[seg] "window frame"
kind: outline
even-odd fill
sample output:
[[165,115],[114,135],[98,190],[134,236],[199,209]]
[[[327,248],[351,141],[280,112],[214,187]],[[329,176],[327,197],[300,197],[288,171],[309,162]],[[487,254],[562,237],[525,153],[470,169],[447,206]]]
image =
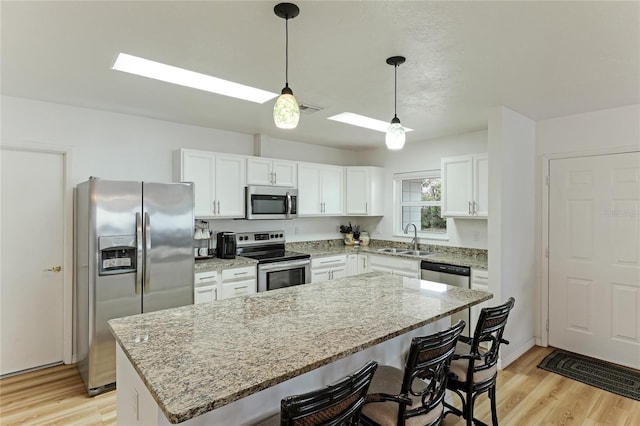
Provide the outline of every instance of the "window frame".
[[[411,236],[404,233],[402,226],[402,207],[405,206],[409,207],[414,206],[438,206],[442,208],[442,199],[439,201],[426,201],[402,202],[402,181],[405,180],[431,178],[440,178],[442,182],[442,174],[440,169],[433,170],[426,170],[414,172],[394,173],[393,178],[393,201],[394,205],[393,210],[393,236],[406,238]],[[445,233],[437,233],[418,230],[417,235],[419,239],[440,240],[449,240],[449,230],[450,224],[448,218],[444,218],[447,224],[447,229]]]

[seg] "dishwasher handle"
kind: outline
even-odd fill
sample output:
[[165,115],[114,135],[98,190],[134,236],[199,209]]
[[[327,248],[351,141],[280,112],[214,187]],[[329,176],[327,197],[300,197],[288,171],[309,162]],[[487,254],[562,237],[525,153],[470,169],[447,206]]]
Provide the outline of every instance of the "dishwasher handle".
[[469,267],[459,266],[442,263],[431,262],[423,260],[421,263],[421,269],[424,270],[435,271],[450,274],[464,276],[471,276],[471,271]]

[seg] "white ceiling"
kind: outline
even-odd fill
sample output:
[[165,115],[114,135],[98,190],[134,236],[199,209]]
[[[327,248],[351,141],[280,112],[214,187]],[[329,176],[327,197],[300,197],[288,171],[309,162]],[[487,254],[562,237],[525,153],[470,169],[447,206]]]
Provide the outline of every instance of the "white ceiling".
[[271,115],[274,101],[259,105],[109,70],[117,53],[124,52],[279,93],[284,83],[284,22],[272,12],[277,1],[73,1],[1,1],[1,94],[112,111],[251,134],[259,133],[283,139],[356,149],[383,146],[384,134],[325,119],[344,110],[387,121],[393,117],[393,68],[385,63],[387,56],[404,55],[408,60],[398,68],[398,114],[403,124],[416,130],[407,135],[408,143],[445,135],[486,128],[488,109],[502,104],[535,120],[625,105],[640,103],[640,2],[559,2],[297,1],[301,14],[289,22],[290,44],[290,85],[299,102],[325,107],[322,111],[302,116],[297,130],[281,130],[274,127]]

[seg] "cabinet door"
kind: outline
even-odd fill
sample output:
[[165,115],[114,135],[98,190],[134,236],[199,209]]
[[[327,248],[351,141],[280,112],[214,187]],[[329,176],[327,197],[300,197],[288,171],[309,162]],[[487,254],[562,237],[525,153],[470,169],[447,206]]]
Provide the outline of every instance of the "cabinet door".
[[319,166],[308,164],[298,164],[298,204],[297,206],[299,215],[319,215],[321,212],[321,171]]
[[311,270],[311,283],[314,283],[328,281],[330,278],[330,270],[328,269],[319,269],[314,270]]
[[472,156],[463,156],[465,157],[443,158],[441,163],[442,181],[442,216],[462,217],[471,216],[472,188]]
[[216,160],[215,180],[216,182],[216,201],[219,205],[216,213],[216,217],[222,217],[241,218],[245,216],[245,194],[244,189],[246,185],[246,159],[240,156],[225,156],[217,155]]
[[242,280],[224,283],[223,281],[220,295],[220,299],[225,299],[256,293],[256,282],[255,278],[251,278],[253,279]]
[[268,186],[273,184],[274,180],[272,166],[273,162],[269,159],[251,157],[247,159],[247,184],[252,185],[261,185]]
[[278,160],[274,160],[272,170],[274,174],[274,184],[278,186],[291,187],[297,187],[297,163],[295,162]]
[[341,278],[343,278],[347,276],[347,269],[346,265],[336,268],[332,268],[331,273],[331,280],[335,280]]
[[485,155],[477,155],[473,157],[473,191],[474,215],[480,217],[488,217],[488,155],[484,154]]
[[194,304],[206,303],[217,300],[216,294],[217,296],[217,286],[213,285],[212,286],[198,287],[194,288]]
[[325,166],[322,170],[322,204],[323,202],[322,213],[326,215],[344,215],[344,205],[343,201],[344,195],[343,189],[344,181],[344,169],[340,167]]
[[357,270],[358,274],[369,272],[368,263],[368,256],[364,254],[359,254],[358,257],[358,268]]
[[212,153],[197,151],[183,150],[181,154],[181,180],[185,182],[194,182],[195,206],[195,217],[212,217],[215,213],[214,207],[215,193],[215,155]]
[[371,191],[370,179],[370,172],[365,168],[346,168],[346,215],[365,215],[369,214],[370,191]]
[[347,255],[347,276],[351,276],[356,275],[360,272],[358,272],[359,260],[359,255],[357,254],[351,254]]

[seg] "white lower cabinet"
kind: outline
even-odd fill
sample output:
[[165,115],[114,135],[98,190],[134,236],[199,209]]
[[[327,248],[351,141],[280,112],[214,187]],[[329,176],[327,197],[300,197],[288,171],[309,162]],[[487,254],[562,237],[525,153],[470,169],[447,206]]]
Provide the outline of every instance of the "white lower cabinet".
[[217,300],[217,285],[211,285],[203,287],[194,288],[194,304],[197,304],[211,302]]
[[378,271],[390,273],[411,278],[420,278],[420,260],[414,260],[391,256],[374,255],[370,254],[368,257],[368,271]]
[[347,257],[347,276],[351,276],[360,274],[368,272],[368,258],[366,254],[348,254]]
[[329,256],[317,258],[311,260],[311,282],[313,283],[325,281],[329,281],[348,276],[347,275],[347,255],[337,255],[335,256]]
[[204,303],[217,300],[217,292],[218,288],[217,284],[218,280],[218,275],[217,271],[205,271],[201,272],[196,272],[194,276],[194,304]]
[[[471,269],[471,290],[489,291],[488,275],[488,271],[480,269]],[[496,304],[491,300],[472,306],[470,309],[470,320],[469,329],[472,334],[475,329],[480,312],[482,308]]]
[[221,272],[221,280],[219,300],[256,293],[257,291],[257,283],[256,279],[257,273],[256,266],[251,266],[247,267],[226,269]]

